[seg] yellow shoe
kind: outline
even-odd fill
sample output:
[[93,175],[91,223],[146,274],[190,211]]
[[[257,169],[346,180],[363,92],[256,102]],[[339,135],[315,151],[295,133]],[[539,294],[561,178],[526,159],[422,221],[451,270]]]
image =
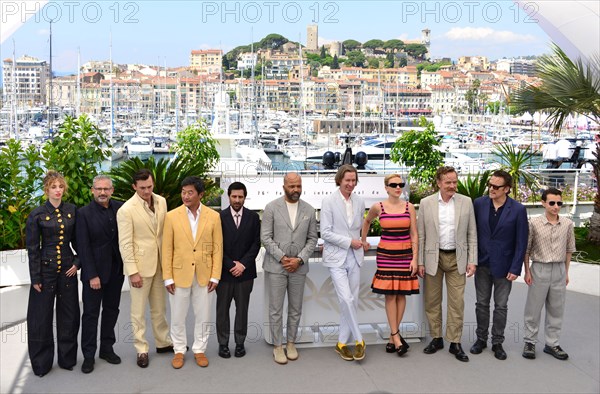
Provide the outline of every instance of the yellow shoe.
[[335,350],[340,356],[343,359],[347,361],[353,361],[354,359],[353,355],[348,346],[345,345],[338,342],[336,345]]
[[359,361],[357,360],[361,360],[365,358],[365,354],[366,346],[364,340],[359,343],[360,342],[357,342],[354,350],[353,359]]
[[275,346],[273,352],[274,361],[279,364],[287,364],[288,360],[283,349],[283,346],[279,345],[281,346]]
[[297,360],[299,356],[296,348],[294,343],[290,342],[288,342],[286,346],[286,351],[287,359],[292,361]]

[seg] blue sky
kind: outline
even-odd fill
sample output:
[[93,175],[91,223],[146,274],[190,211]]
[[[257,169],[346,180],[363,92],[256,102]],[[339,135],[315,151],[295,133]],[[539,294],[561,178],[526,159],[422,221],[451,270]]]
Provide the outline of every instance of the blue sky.
[[[78,47],[81,54],[81,62],[108,59],[110,35],[112,30],[113,61],[119,63],[138,63],[166,65],[170,67],[188,65],[190,49],[222,48],[225,52],[236,46],[259,40],[269,33],[279,33],[294,41],[306,42],[306,25],[317,22],[319,29],[320,44],[336,40],[354,39],[363,42],[372,39],[417,39],[425,27],[431,30],[431,51],[433,57],[449,57],[456,59],[462,55],[486,55],[492,60],[504,57],[541,54],[548,51],[550,39],[535,22],[535,9],[530,16],[511,1],[331,1],[151,1],[94,1],[81,0],[77,1],[51,1],[19,29],[0,48],[1,59],[12,57],[14,39],[17,57],[26,54],[47,60],[49,55],[48,44],[49,19],[58,19],[53,25],[53,69],[59,72],[76,70]],[[21,2],[13,1],[13,5],[19,7]],[[9,1],[2,0],[4,8]],[[12,11],[26,14],[25,10]]]

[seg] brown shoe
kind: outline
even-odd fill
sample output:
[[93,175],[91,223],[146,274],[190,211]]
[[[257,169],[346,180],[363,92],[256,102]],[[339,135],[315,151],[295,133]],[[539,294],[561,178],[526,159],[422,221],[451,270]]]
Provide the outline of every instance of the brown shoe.
[[209,364],[208,360],[204,353],[194,353],[195,361],[196,359],[196,364],[201,367],[207,367]]
[[174,369],[179,369],[183,366],[185,361],[184,358],[184,354],[182,353],[175,353],[175,354],[172,360],[172,365]]
[[137,356],[137,364],[140,368],[144,368],[148,367],[149,364],[149,360],[148,353],[138,353]]
[[286,355],[287,359],[292,361],[297,360],[299,356],[296,348],[294,343],[292,342],[288,342],[286,345]]

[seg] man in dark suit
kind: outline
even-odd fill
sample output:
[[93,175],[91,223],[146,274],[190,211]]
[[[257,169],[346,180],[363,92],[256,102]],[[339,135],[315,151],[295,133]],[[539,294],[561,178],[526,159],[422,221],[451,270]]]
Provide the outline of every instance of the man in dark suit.
[[260,220],[258,214],[243,207],[247,193],[246,186],[240,182],[233,182],[228,189],[228,195],[231,206],[220,212],[223,237],[223,263],[220,283],[217,289],[217,334],[219,345],[219,356],[226,358],[231,357],[229,346],[230,322],[229,313],[232,298],[235,302],[236,310],[234,323],[235,357],[243,357],[246,353],[244,345],[247,332],[248,310],[250,295],[252,291],[254,279],[257,277],[255,260],[260,249]]
[[99,175],[94,178],[91,190],[94,199],[89,204],[78,211],[76,229],[78,255],[81,263],[82,296],[83,306],[81,344],[84,361],[82,365],[82,372],[89,373],[94,370],[94,359],[97,347],[97,335],[100,310],[102,305],[102,316],[100,334],[100,348],[99,357],[112,364],[119,364],[122,360],[114,353],[113,346],[116,340],[115,333],[115,327],[118,317],[122,286],[124,281],[123,270],[123,264],[119,249],[116,215],[118,210],[124,203],[110,199],[114,189],[111,179],[104,175]]
[[489,196],[484,196],[475,200],[474,207],[477,226],[478,244],[478,268],[475,274],[476,301],[477,339],[470,351],[473,354],[480,354],[487,346],[488,332],[490,316],[490,300],[493,287],[494,303],[492,333],[492,350],[496,358],[500,360],[505,360],[507,355],[502,346],[507,317],[507,304],[513,281],[521,274],[522,263],[527,249],[528,233],[528,221],[525,207],[508,196],[512,186],[512,176],[504,170],[498,170],[493,173],[488,183]]

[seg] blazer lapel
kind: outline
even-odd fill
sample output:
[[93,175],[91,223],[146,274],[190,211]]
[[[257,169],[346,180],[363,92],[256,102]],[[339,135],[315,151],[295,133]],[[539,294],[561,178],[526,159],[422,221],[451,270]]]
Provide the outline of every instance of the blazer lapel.
[[[336,204],[334,199],[334,205],[336,205],[339,212],[340,217],[344,219],[343,220],[345,227],[349,228],[347,217],[346,210],[345,202],[339,199],[339,198],[341,194],[339,191],[336,191],[333,198],[337,199],[338,201]],[[352,199],[353,195],[350,196],[353,206],[353,210],[354,208],[354,202]]]
[[149,215],[146,211],[143,205],[138,201],[136,201],[135,208],[138,214],[144,221],[155,235],[156,233],[156,227],[152,225],[152,221],[150,219]]
[[460,222],[460,213],[462,209],[462,199],[459,198],[455,195],[454,199],[455,207],[454,221],[455,225],[455,234],[458,234],[458,230]]
[[189,220],[187,213],[187,210],[185,206],[181,206],[178,216],[179,216],[179,222],[182,227],[184,233],[189,242],[193,245],[194,241],[192,236],[192,232]]
[[[287,208],[287,204],[283,198],[282,197],[277,205],[277,206],[279,214],[282,216],[285,222],[291,230],[295,229],[292,227]],[[296,219],[297,219],[300,212],[300,209],[298,209]]]
[[206,207],[203,208],[205,209],[201,209],[200,216],[198,222],[198,227],[196,233],[196,238],[194,242],[193,241],[194,246],[196,246],[201,238],[202,238],[202,235],[207,223],[206,212]]

